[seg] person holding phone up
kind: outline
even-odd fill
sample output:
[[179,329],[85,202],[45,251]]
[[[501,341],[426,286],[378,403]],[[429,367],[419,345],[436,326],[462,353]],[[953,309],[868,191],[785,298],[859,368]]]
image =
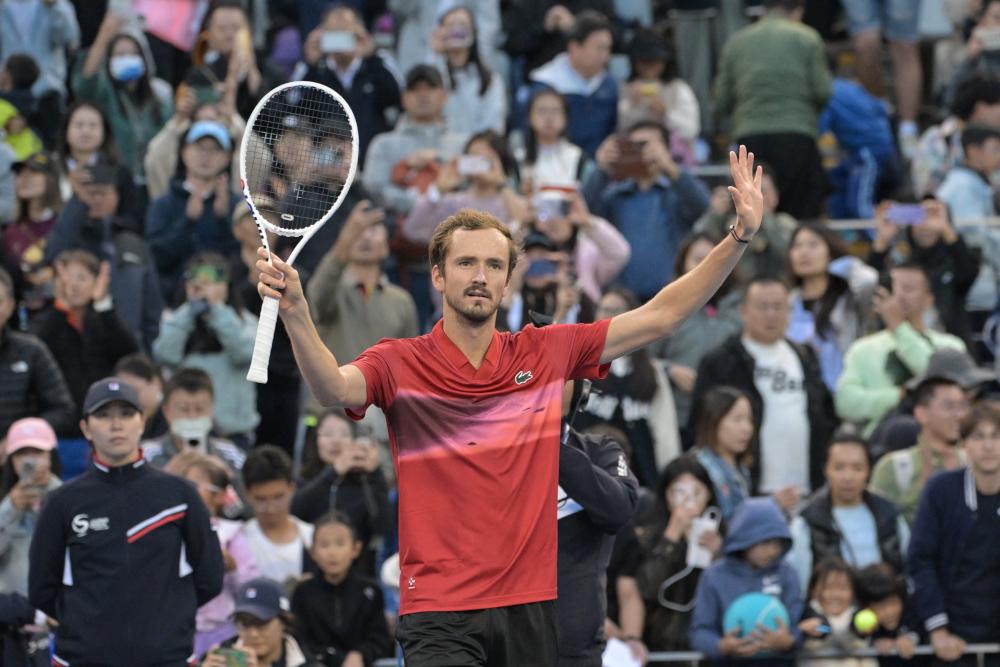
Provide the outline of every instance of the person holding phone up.
[[[970,325],[965,305],[980,272],[981,259],[979,253],[969,247],[951,224],[948,207],[940,201],[929,198],[918,204],[902,204],[890,201],[883,202],[876,210],[876,233],[867,263],[885,275],[890,265],[905,260],[916,261],[927,272],[939,322],[946,331],[968,342],[970,334]],[[980,303],[985,310],[992,309],[995,301],[987,298]],[[993,285],[982,285],[989,289]]]
[[318,27],[308,34],[303,46],[303,60],[296,67],[292,78],[319,83],[328,86],[343,97],[354,112],[358,124],[359,146],[359,165],[363,164],[369,143],[374,136],[390,130],[401,108],[400,86],[375,50],[374,42],[357,10],[350,5],[337,4],[326,11]]
[[39,510],[46,495],[60,485],[56,434],[48,423],[38,417],[27,417],[14,422],[6,434],[5,459],[0,477],[0,568],[0,590],[27,595],[27,582],[29,565],[28,552]]

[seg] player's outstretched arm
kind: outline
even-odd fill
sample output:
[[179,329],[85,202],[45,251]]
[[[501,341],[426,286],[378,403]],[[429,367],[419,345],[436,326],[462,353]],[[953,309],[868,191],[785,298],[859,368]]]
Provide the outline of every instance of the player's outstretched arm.
[[366,404],[367,388],[363,374],[353,365],[339,366],[334,356],[325,345],[319,335],[311,318],[299,276],[295,269],[273,254],[271,265],[267,260],[268,254],[263,248],[259,248],[256,266],[259,272],[258,293],[263,297],[279,298],[279,313],[289,336],[300,372],[319,403],[325,407],[359,407]]
[[754,169],[753,156],[741,145],[738,153],[730,151],[730,163],[733,185],[729,187],[737,212],[737,221],[734,228],[735,236],[729,233],[698,266],[663,288],[656,296],[642,306],[612,319],[600,363],[605,363],[668,335],[688,317],[703,306],[722,284],[737,264],[747,244],[735,239],[750,240],[760,227],[763,213],[763,198],[761,188],[761,167]]

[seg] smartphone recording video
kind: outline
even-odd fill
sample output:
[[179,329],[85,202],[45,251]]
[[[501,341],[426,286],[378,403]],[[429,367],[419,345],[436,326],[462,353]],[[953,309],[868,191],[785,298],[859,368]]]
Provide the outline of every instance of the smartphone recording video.
[[926,220],[926,210],[919,204],[894,204],[889,207],[886,216],[888,221],[898,225],[906,225],[910,226],[923,224]]

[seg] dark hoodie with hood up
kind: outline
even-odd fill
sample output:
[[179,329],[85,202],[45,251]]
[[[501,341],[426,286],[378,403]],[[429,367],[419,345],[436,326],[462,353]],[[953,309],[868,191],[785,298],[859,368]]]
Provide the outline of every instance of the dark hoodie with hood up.
[[[689,634],[691,647],[721,665],[727,660],[719,653],[718,644],[722,636],[723,616],[732,602],[746,593],[759,592],[775,596],[784,604],[791,620],[789,628],[796,640],[797,647],[802,641],[796,624],[802,613],[803,603],[800,586],[795,569],[783,560],[792,545],[789,528],[778,506],[769,498],[752,498],[744,501],[736,510],[723,545],[724,557],[708,568],[702,575],[697,589]],[[744,552],[754,545],[772,539],[781,539],[784,553],[769,566],[759,569],[753,567],[744,557]],[[771,658],[767,664],[793,664],[790,657],[785,660]]]

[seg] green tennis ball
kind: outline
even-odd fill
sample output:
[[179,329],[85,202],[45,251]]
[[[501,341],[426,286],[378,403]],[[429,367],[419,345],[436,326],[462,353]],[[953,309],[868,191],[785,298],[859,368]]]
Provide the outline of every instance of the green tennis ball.
[[875,612],[870,609],[863,609],[855,614],[854,619],[854,625],[858,632],[864,635],[872,634],[878,625],[878,618]]

